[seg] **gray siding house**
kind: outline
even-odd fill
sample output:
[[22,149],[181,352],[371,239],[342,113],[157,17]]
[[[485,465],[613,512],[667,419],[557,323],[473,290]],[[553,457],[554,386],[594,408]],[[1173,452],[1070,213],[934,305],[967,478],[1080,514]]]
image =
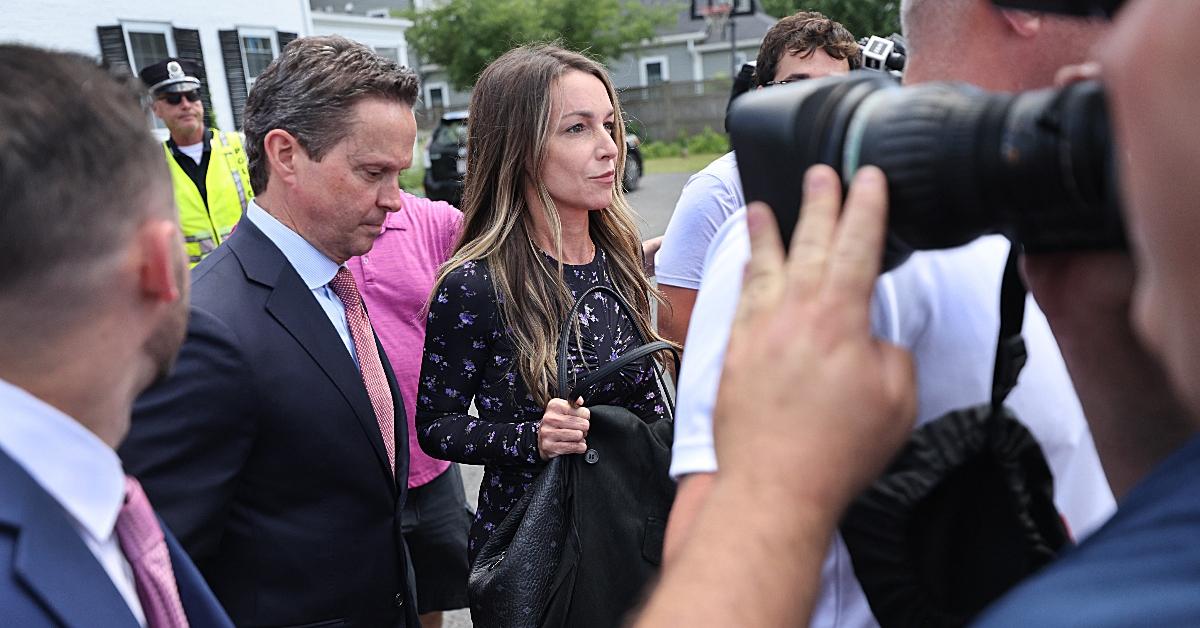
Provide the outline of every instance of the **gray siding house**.
[[[676,84],[706,81],[711,84],[704,91],[712,91],[711,82],[731,79],[736,67],[755,58],[762,38],[777,20],[762,12],[733,18],[720,30],[708,28],[704,21],[691,19],[690,3],[684,0],[640,0],[647,5],[676,7],[675,20],[658,29],[655,37],[630,48],[627,54],[609,64],[614,82],[620,90],[633,90],[671,83]],[[469,103],[470,91],[458,91],[451,86],[442,68],[435,64],[421,62],[419,50],[411,49],[408,57],[417,68],[422,80],[422,107],[418,114],[421,128],[430,129],[442,111],[465,109]],[[384,17],[395,11],[429,8],[441,0],[309,0],[314,16],[329,13]],[[640,99],[653,96],[641,93]]]

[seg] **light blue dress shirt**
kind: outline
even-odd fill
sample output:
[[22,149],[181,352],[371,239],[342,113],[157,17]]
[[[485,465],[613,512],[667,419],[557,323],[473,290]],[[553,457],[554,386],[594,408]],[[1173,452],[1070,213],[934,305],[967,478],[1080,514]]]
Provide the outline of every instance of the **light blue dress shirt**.
[[252,200],[248,203],[247,218],[257,227],[278,247],[309,289],[338,333],[357,366],[358,362],[343,303],[329,285],[340,266],[295,232],[268,213]]

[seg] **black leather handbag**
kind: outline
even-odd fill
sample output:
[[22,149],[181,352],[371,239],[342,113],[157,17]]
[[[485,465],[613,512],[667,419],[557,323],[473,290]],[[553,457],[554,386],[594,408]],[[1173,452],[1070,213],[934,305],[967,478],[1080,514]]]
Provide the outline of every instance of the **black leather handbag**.
[[[674,497],[675,485],[668,474],[673,428],[670,417],[647,423],[626,408],[609,405],[592,406],[586,454],[554,457],[481,549],[471,570],[468,587],[472,621],[477,628],[608,627],[619,625],[625,613],[637,605],[643,589],[659,570],[666,520]],[[629,366],[674,348],[666,342],[645,343],[597,369],[567,391],[567,355],[570,323],[583,300],[599,290],[609,293],[629,316],[629,307],[610,287],[598,286],[581,293],[561,329],[558,358],[559,398],[576,399]],[[654,372],[668,404],[670,400],[657,367]]]

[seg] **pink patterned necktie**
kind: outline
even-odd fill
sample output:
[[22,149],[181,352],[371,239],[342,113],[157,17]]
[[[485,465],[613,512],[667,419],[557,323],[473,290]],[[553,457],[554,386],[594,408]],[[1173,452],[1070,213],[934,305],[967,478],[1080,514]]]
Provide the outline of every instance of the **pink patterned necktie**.
[[181,601],[164,535],[147,497],[136,479],[126,476],[126,498],[119,512],[116,524],[116,531],[119,543],[133,572],[136,590],[149,628],[187,628],[189,624]]
[[361,296],[350,271],[344,265],[338,271],[329,285],[343,303],[352,340],[359,363],[360,375],[368,394],[378,422],[390,465],[394,476],[395,470],[394,406],[390,387],[385,374],[369,320]]

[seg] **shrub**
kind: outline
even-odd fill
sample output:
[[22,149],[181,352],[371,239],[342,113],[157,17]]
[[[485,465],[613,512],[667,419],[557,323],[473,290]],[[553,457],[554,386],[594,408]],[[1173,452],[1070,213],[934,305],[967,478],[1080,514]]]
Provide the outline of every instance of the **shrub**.
[[714,131],[711,127],[707,126],[702,132],[688,139],[686,143],[689,154],[701,154],[724,153],[729,151],[729,143],[727,137]]
[[644,159],[655,159],[669,157],[679,157],[682,153],[682,145],[672,142],[648,141],[641,145],[640,149]]

